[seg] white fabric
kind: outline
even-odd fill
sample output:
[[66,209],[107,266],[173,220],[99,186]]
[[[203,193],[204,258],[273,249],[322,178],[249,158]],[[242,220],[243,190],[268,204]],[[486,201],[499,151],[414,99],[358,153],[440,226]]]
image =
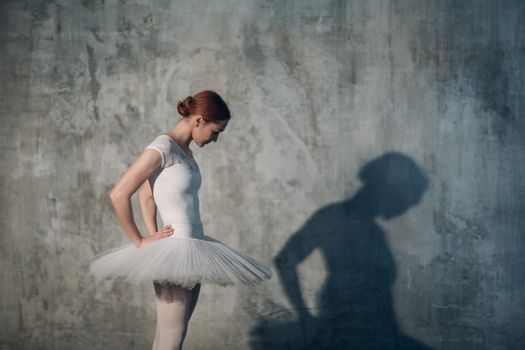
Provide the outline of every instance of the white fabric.
[[150,243],[140,248],[131,243],[101,252],[92,258],[90,270],[98,280],[110,277],[121,277],[133,283],[148,281],[155,281],[164,284],[169,282],[187,288],[192,288],[198,283],[211,283],[223,286],[239,284],[257,284],[272,277],[273,273],[270,267],[223,243],[205,234],[200,217],[198,191],[201,184],[201,174],[196,161],[179,146],[177,142],[167,135],[161,135],[145,148],[156,149],[162,156],[162,167],[149,178],[153,188],[153,196],[162,220],[163,224],[171,224],[174,230],[173,235]]
[[188,222],[196,224],[200,224],[201,220],[199,212],[199,204],[198,191],[201,185],[201,175],[196,161],[180,148],[177,142],[166,135],[160,135],[150,144],[145,149],[154,149],[161,153],[164,160],[162,168],[150,177],[150,182],[153,187],[153,196],[163,222],[168,223],[184,223]]

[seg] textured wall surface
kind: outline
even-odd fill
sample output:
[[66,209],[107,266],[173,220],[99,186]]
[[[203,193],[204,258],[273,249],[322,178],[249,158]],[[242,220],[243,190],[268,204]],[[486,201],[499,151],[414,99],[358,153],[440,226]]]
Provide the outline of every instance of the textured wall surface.
[[0,3],[1,230],[0,237],[0,349],[145,349],[151,346],[156,325],[153,286],[132,287],[109,280],[97,285],[87,269],[88,259],[99,251],[127,243],[107,196],[121,174],[155,136],[176,125],[176,100],[205,89],[217,90],[229,104],[233,118],[218,142],[201,149],[191,145],[204,177],[200,192],[202,220],[207,233],[275,267],[276,277],[262,286],[226,288],[204,285],[185,342],[187,349],[387,349],[397,344],[403,349],[525,349],[525,255],[524,218],[525,122],[524,118],[525,4],[521,1],[259,1],[19,0]]

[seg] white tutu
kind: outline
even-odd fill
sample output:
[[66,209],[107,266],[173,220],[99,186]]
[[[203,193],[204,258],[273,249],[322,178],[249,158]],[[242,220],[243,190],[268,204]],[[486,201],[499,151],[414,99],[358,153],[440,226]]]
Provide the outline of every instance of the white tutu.
[[202,225],[186,224],[172,224],[174,231],[173,235],[153,242],[139,248],[131,243],[99,253],[92,258],[89,268],[95,277],[97,281],[107,278],[123,278],[132,283],[146,282],[173,283],[188,288],[192,288],[198,283],[209,283],[224,286],[230,286],[240,283],[248,285],[258,284],[271,277],[273,273],[270,267],[223,243],[209,236],[203,234]]

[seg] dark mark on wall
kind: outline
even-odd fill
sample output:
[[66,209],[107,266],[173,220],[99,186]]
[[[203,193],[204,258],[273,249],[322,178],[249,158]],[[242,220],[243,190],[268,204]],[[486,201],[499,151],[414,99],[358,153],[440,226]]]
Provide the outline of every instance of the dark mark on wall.
[[96,120],[100,119],[99,118],[97,103],[98,96],[101,86],[97,79],[96,75],[97,67],[96,57],[93,49],[90,45],[86,45],[88,57],[88,66],[90,78],[90,86],[91,94],[93,102],[94,115]]
[[99,31],[98,27],[94,27],[90,29],[91,32],[96,41],[103,43],[104,41],[101,37],[99,33]]
[[103,7],[105,3],[105,0],[82,0],[80,1],[83,6],[91,11],[95,11],[98,7]]

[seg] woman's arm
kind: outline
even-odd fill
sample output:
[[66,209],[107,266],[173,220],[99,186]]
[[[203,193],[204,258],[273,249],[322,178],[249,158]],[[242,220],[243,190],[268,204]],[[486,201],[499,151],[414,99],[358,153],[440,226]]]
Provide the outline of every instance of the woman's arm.
[[153,196],[149,180],[145,180],[139,191],[139,200],[142,219],[149,234],[154,234],[157,230],[157,223],[156,218],[157,208]]
[[[160,168],[162,161],[161,155],[156,150],[146,149],[123,174],[117,183],[111,191],[109,195],[119,221],[124,230],[133,243],[138,247],[141,247],[144,239],[140,233],[134,220],[131,202],[131,196],[136,192],[140,185],[144,183],[156,170]],[[158,239],[170,234],[162,232],[158,232],[150,239]]]

